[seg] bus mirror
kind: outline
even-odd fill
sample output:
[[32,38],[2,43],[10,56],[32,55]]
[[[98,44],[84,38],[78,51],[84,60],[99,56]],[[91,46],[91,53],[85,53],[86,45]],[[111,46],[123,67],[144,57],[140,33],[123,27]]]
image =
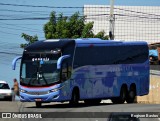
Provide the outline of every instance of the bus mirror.
[[64,55],[60,57],[57,62],[57,69],[60,69],[61,67],[61,65],[64,59],[66,59],[70,57],[70,55]]
[[21,56],[17,56],[19,57],[14,58],[12,62],[12,70],[15,70],[16,66],[16,62],[23,57]]

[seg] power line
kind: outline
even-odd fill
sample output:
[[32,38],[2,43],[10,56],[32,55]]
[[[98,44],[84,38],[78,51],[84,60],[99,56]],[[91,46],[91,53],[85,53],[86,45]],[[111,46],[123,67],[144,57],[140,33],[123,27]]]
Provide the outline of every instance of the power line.
[[[39,29],[31,28],[27,27],[23,27],[19,25],[11,24],[6,23],[2,22],[0,22],[2,24],[13,26],[15,27],[28,29],[30,32],[30,30],[39,31]],[[41,23],[41,25],[42,25],[42,24]]]
[[[14,12],[18,13],[16,12],[20,13],[18,12],[23,13],[40,13],[44,12],[42,13],[50,12],[48,11],[29,11],[17,10],[5,9],[0,9],[0,11],[9,12]],[[45,15],[46,15],[47,14],[45,14]]]
[[[14,23],[10,24],[4,24],[7,25],[12,25],[10,26],[14,25],[12,26],[19,25],[22,27],[20,28],[24,28],[20,25],[27,25],[31,26],[29,25],[34,26],[39,26],[43,24],[31,24],[23,23],[25,24],[17,23],[16,24]],[[0,24],[3,24],[1,21]]]
[[1,33],[8,34],[15,35],[18,36],[16,35],[20,36],[21,35],[13,33],[7,32],[5,32],[0,30]]
[[40,6],[30,5],[26,5],[14,4],[10,4],[0,3],[0,5],[9,6],[15,6],[28,7],[33,7],[46,8],[84,8],[82,7],[61,7],[47,6]]
[[135,13],[142,14],[150,16],[156,16],[160,17],[160,15],[147,13],[143,12],[136,11],[125,9],[121,8],[117,8],[115,7],[114,9],[122,10],[128,12]]
[[4,54],[13,55],[18,55],[16,56],[21,55],[23,54],[20,54],[12,52],[0,52],[0,54]]
[[30,29],[30,30],[25,29],[27,30],[15,28],[7,27],[0,26],[0,28],[11,29],[17,30],[24,31],[37,32],[41,32],[39,31],[35,31]]
[[12,19],[4,18],[0,18],[0,20],[49,20],[50,17],[35,17],[31,18],[10,18]]
[[[30,11],[26,10],[28,11],[18,10],[4,9],[0,9],[0,11],[8,12],[17,13],[24,13],[26,16],[26,14],[30,14],[43,15],[49,15],[51,11]],[[72,15],[73,13],[73,11],[65,11],[67,10],[63,11],[63,14],[68,15]],[[62,11],[57,11],[56,9],[56,13],[62,13]],[[6,15],[6,14],[5,13],[5,15]]]

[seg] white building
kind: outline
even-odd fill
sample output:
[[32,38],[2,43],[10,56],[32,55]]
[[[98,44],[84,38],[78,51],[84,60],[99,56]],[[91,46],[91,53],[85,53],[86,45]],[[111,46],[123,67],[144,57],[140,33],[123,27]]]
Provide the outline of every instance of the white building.
[[[136,40],[143,40],[149,42],[147,43],[151,43],[160,42],[160,7],[150,6],[114,6],[115,24],[115,29],[114,31],[115,39],[120,39],[125,41]],[[86,22],[94,22],[93,32],[96,33],[103,31],[108,35],[109,31],[109,22],[110,6],[104,5],[84,5],[84,14],[86,17]]]

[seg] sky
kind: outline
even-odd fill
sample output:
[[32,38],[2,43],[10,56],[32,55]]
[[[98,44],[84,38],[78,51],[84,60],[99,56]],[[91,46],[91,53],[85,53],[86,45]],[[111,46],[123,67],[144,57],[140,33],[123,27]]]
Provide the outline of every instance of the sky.
[[[25,43],[25,39],[21,38],[21,34],[24,33],[31,35],[37,35],[40,41],[45,39],[43,29],[44,24],[49,20],[47,19],[44,20],[40,19],[34,19],[37,18],[48,18],[51,11],[56,11],[56,13],[63,13],[66,15],[70,16],[75,12],[80,11],[78,12],[83,13],[83,9],[81,8],[85,5],[110,5],[110,0],[0,0],[0,80],[10,80],[15,77],[18,78],[19,68],[19,64],[16,71],[11,71],[11,61],[18,55],[16,54],[21,54],[23,50],[19,48],[21,43]],[[160,1],[158,0],[114,0],[116,5],[140,6],[160,6]],[[64,7],[73,7],[71,8],[62,8]],[[72,8],[74,7],[81,7],[79,8]]]
[[[53,7],[83,7],[85,4],[108,5],[110,4],[110,0],[60,0],[57,1],[53,0],[1,0],[0,3],[0,30],[0,42],[6,42],[19,44],[20,43],[25,43],[25,40],[20,36],[23,32],[30,35],[38,35],[39,39],[40,40],[41,40],[45,39],[43,29],[43,25],[48,21],[46,20],[25,20],[24,18],[49,17],[50,12],[54,10],[58,13],[62,12],[65,14],[70,15],[77,11],[78,11],[82,12],[82,8],[75,8],[77,9],[69,8],[56,8],[50,8]],[[130,5],[135,6],[140,5],[149,6],[160,6],[160,1],[158,0],[113,0],[115,1],[115,5]],[[14,18],[23,18],[23,20],[5,20],[8,19],[12,19]],[[25,6],[25,5],[31,5],[34,7],[29,7]],[[35,7],[36,6],[49,6],[47,7]],[[12,6],[14,5],[24,5],[24,6]],[[5,4],[10,4],[8,5]]]

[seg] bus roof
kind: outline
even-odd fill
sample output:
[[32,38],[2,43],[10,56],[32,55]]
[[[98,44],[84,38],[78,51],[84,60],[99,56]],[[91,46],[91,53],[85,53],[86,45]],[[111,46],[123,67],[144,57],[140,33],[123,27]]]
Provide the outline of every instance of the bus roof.
[[127,45],[147,45],[147,42],[143,41],[130,41],[126,42],[122,40],[102,40],[98,38],[90,38],[86,39],[75,39],[76,44],[79,45],[85,45],[83,46],[88,45],[94,44],[92,45],[96,44],[94,45],[101,45],[99,46],[103,45],[101,46],[108,45],[114,45],[112,44],[117,45],[117,44],[120,45],[120,44]]
[[68,45],[69,44],[76,44],[76,46],[82,46],[80,47],[93,45],[96,46],[102,46],[117,45],[117,44],[119,45],[123,44],[124,45],[147,45],[147,43],[143,41],[136,41],[130,42],[126,42],[119,40],[102,40],[98,38],[80,38],[78,39],[51,39],[42,41],[38,41],[26,47],[25,50],[30,51],[48,50],[51,50],[55,48],[62,48]]
[[74,45],[75,41],[72,39],[50,39],[48,40],[38,41],[26,47],[25,50],[29,51],[33,51],[46,50],[51,50],[55,48],[61,48],[67,46],[69,44],[73,43]]
[[75,39],[76,44],[105,44],[118,43],[122,43],[122,41],[118,40],[104,40],[97,38],[86,38],[82,39],[84,38],[78,38],[80,39]]

